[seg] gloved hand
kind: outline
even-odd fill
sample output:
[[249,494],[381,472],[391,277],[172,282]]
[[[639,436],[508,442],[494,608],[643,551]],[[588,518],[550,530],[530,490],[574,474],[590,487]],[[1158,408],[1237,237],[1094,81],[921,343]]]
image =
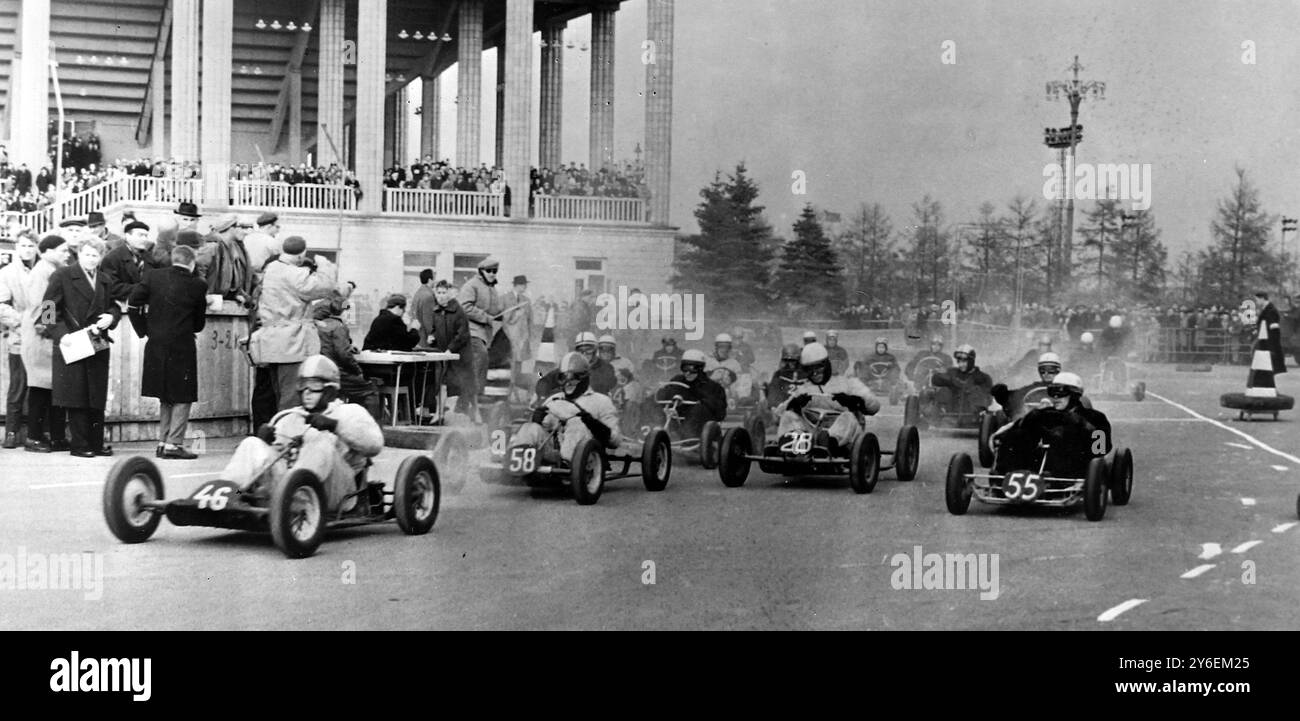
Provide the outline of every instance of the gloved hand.
[[998,383],[992,387],[991,392],[992,397],[997,401],[999,405],[1005,407],[1009,405],[1009,389],[1007,385],[1002,383]]
[[544,420],[547,414],[547,410],[544,405],[533,410],[530,420],[534,423],[541,424]]
[[860,397],[850,394],[841,392],[832,395],[832,400],[843,407],[850,411],[858,413],[865,413],[866,405],[865,400]]
[[257,430],[255,436],[268,445],[273,444],[276,438],[276,432],[274,427],[270,424],[262,424]]
[[808,404],[811,399],[811,396],[806,394],[792,396],[787,405],[787,410],[798,413]]
[[332,432],[336,430],[338,423],[336,420],[327,416],[322,413],[312,413],[308,419],[308,424],[312,427],[318,430]]

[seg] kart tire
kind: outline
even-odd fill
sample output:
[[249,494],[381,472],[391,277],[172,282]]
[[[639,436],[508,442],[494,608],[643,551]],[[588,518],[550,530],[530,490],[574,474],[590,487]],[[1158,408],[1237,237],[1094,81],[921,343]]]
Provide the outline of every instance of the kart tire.
[[393,495],[393,512],[399,528],[407,535],[423,535],[433,528],[440,508],[441,488],[438,468],[432,459],[424,455],[415,455],[407,458],[400,464],[395,477]]
[[994,462],[994,452],[989,441],[998,428],[998,414],[986,411],[981,416],[978,438],[978,457],[979,465],[985,469],[991,468]]
[[717,467],[719,454],[718,447],[721,435],[721,427],[718,422],[710,420],[705,423],[701,431],[699,452],[702,467],[710,470]]
[[573,455],[570,472],[570,482],[575,500],[580,505],[592,505],[596,503],[603,492],[606,464],[598,443],[593,439],[587,439],[578,446]]
[[287,558],[304,558],[313,555],[323,540],[326,532],[326,496],[322,483],[312,471],[301,468],[292,471],[275,485],[271,495],[268,518],[273,541]]
[[658,492],[665,489],[671,473],[672,461],[671,443],[667,434],[661,430],[650,432],[643,443],[641,459],[641,467],[643,483],[646,490],[652,492]]
[[920,400],[918,396],[914,395],[909,395],[904,402],[904,420],[903,422],[905,426],[917,426],[920,420]]
[[919,462],[919,452],[920,448],[919,433],[915,426],[904,426],[899,430],[894,457],[895,471],[899,481],[910,481],[915,478]]
[[973,493],[970,482],[967,478],[968,474],[973,473],[973,461],[967,453],[957,453],[952,456],[948,465],[945,487],[945,498],[948,511],[954,515],[962,515],[967,512]]
[[720,479],[726,487],[734,488],[743,486],[747,478],[752,462],[744,456],[752,453],[752,440],[747,430],[743,428],[731,428],[723,435],[720,445],[718,470]]
[[850,460],[850,486],[856,494],[867,494],[873,491],[879,478],[880,450],[878,440],[874,434],[868,432],[862,434],[854,443]]
[[1126,448],[1117,448],[1110,466],[1109,479],[1110,501],[1117,506],[1127,505],[1131,497],[1132,487],[1133,463],[1131,450]]
[[1282,410],[1291,410],[1294,406],[1294,397],[1280,393],[1272,397],[1260,397],[1248,396],[1244,393],[1227,393],[1220,396],[1220,406],[1227,408],[1241,411],[1243,416],[1247,413],[1275,413]]
[[1107,495],[1109,478],[1105,458],[1093,458],[1090,462],[1087,469],[1083,491],[1085,515],[1088,520],[1094,522],[1102,520],[1105,515],[1107,504]]
[[1138,381],[1134,386],[1133,391],[1133,396],[1136,401],[1140,402],[1144,400],[1146,393],[1146,383],[1142,381]]
[[156,465],[148,459],[138,455],[118,460],[109,472],[102,493],[103,514],[112,534],[124,543],[139,543],[149,539],[156,530],[161,520],[162,513],[140,508],[139,502],[143,500],[162,500],[164,496],[164,486],[162,476]]
[[453,494],[458,494],[464,489],[466,478],[470,471],[470,454],[464,439],[459,433],[443,433],[439,441],[433,455],[435,465],[440,469],[440,475],[446,476],[446,489]]

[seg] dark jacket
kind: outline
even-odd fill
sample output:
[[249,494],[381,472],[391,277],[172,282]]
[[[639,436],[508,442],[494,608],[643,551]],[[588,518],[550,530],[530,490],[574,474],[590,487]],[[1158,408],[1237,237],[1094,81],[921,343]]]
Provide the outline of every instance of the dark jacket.
[[152,255],[148,249],[140,251],[138,255],[126,244],[117,247],[107,253],[101,263],[99,271],[106,274],[109,281],[110,296],[112,300],[126,302],[136,284],[141,282],[144,272],[155,267]]
[[336,363],[343,375],[361,376],[365,375],[352,352],[352,342],[349,330],[340,317],[330,315],[327,308],[323,312],[317,314],[315,321],[320,339],[320,353]]
[[132,307],[149,306],[145,316],[148,338],[145,346],[141,393],[145,397],[154,397],[165,403],[192,403],[198,401],[197,357],[195,335],[205,327],[207,284],[183,267],[173,265],[166,268],[148,269],[128,298]]
[[907,365],[904,370],[908,378],[917,381],[916,370],[922,361],[928,358],[934,358],[943,363],[942,369],[946,369],[953,366],[953,360],[952,356],[946,353],[929,351],[928,350],[917,354]]
[[419,332],[415,330],[408,330],[400,315],[395,315],[387,310],[383,310],[373,321],[363,343],[363,350],[387,350],[410,351],[419,343]]
[[115,317],[111,328],[116,327],[121,315],[118,306],[110,300],[107,276],[102,271],[97,273],[93,287],[83,269],[78,264],[58,268],[51,276],[43,301],[53,302],[57,320],[52,329],[54,346],[52,370],[53,404],[68,408],[91,408],[104,409],[107,401],[110,350],[101,351],[90,357],[71,364],[64,363],[59,344],[62,337],[68,333],[93,325],[101,314],[108,313]]
[[682,395],[683,399],[699,401],[704,408],[708,418],[719,422],[725,419],[727,411],[727,402],[725,389],[721,385],[701,374],[697,376],[695,383],[689,384],[683,373],[672,378],[671,383],[681,383],[689,385],[689,389],[683,389],[674,385],[665,385],[656,392],[656,400],[669,400],[675,395]]
[[470,339],[468,319],[457,300],[453,298],[445,305],[439,305],[435,299],[431,299],[424,307],[424,317],[419,319],[422,327],[427,327],[434,340],[431,346],[434,350],[461,353],[468,344]]
[[[589,386],[593,392],[609,395],[617,385],[617,378],[613,367],[599,358],[590,366],[589,379]],[[544,399],[561,390],[560,375],[559,368],[554,368],[540,378],[536,384],[535,391],[539,397]],[[725,415],[725,394],[722,401]]]

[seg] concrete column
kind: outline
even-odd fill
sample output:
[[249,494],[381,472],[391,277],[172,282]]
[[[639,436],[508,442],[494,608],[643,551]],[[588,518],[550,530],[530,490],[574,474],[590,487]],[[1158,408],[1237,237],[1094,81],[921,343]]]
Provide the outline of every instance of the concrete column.
[[53,170],[47,125],[51,109],[49,68],[50,52],[50,0],[20,3],[19,34],[15,49],[15,57],[21,52],[21,64],[17,92],[8,99],[13,108],[10,114],[12,141],[9,147],[10,163],[14,166],[26,164],[34,179],[42,167],[48,165]]
[[429,154],[435,161],[439,159],[440,109],[441,86],[440,75],[423,77],[422,88],[421,117],[421,138],[420,151],[421,157]]
[[166,158],[166,134],[167,130],[166,119],[166,57],[159,57],[153,66],[151,84],[153,90],[151,98],[152,106],[152,114],[150,132],[152,148],[151,152],[155,158]]
[[500,168],[503,164],[504,126],[505,116],[504,112],[505,84],[505,54],[504,39],[497,45],[496,80],[496,104],[494,137],[495,141],[494,165]]
[[589,168],[595,170],[613,163],[614,127],[614,83],[615,9],[595,9],[591,15],[591,60],[589,156]]
[[506,9],[505,60],[505,78],[506,82],[503,161],[504,179],[511,192],[512,207],[511,214],[513,218],[527,218],[529,214],[529,202],[531,146],[532,58],[531,38],[534,24],[534,0],[507,0]]
[[457,149],[455,162],[462,167],[473,168],[479,166],[479,149],[480,141],[483,26],[483,0],[462,0],[458,17],[458,97],[457,120]]
[[673,13],[675,0],[648,0],[647,13],[647,39],[653,42],[653,63],[646,63],[645,129],[645,182],[649,189],[649,214],[651,222],[657,225],[669,225],[672,124]]
[[203,168],[204,200],[207,205],[226,206],[229,200],[228,185],[229,166],[231,157],[231,124],[233,16],[234,0],[205,0],[203,6],[202,39],[202,78],[201,157]]
[[385,169],[392,166],[392,160],[397,154],[396,144],[397,140],[398,106],[398,93],[385,96],[384,103],[383,143],[382,150],[383,165]]
[[199,158],[199,56],[200,45],[199,22],[199,0],[173,0],[172,59],[171,82],[171,155],[177,159],[191,161]]
[[[323,0],[320,9],[319,27],[316,147],[315,160],[319,165],[326,166],[337,161],[341,167],[346,165],[346,152],[344,140],[344,78],[343,57],[345,13],[346,0]],[[337,159],[322,126],[328,130],[328,135],[338,147]]]
[[382,180],[384,127],[387,0],[359,0],[357,33],[356,150],[355,165],[357,179],[364,194],[357,209],[363,212],[377,213],[381,210],[383,190]]
[[289,105],[288,109],[289,135],[289,162],[296,164],[303,162],[302,105],[302,76],[300,67],[296,67],[290,70],[289,79]]
[[562,68],[564,23],[546,27],[541,34],[546,45],[541,52],[540,84],[539,166],[555,169],[563,162],[562,151],[562,103],[563,77]]

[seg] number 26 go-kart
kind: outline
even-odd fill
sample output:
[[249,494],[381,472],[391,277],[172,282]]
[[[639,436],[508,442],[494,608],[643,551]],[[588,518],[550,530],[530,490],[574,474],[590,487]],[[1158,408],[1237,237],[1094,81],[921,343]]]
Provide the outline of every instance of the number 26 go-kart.
[[[292,468],[303,439],[299,436],[286,442],[249,482],[242,484],[226,480],[207,481],[187,498],[164,500],[164,481],[158,467],[148,458],[137,456],[121,459],[110,470],[102,493],[103,512],[111,532],[124,543],[140,543],[150,538],[164,516],[173,524],[270,533],[274,543],[288,558],[311,557],[330,529],[395,521],[407,535],[425,535],[434,525],[442,498],[439,473],[432,459],[422,455],[409,456],[399,466],[392,491],[386,491],[384,482],[368,481],[364,470],[357,476],[356,490],[344,499],[355,497],[358,504],[351,510],[330,513],[324,480],[307,468]],[[283,459],[290,465],[286,473],[272,474],[270,469]]]
[[[517,434],[530,425],[541,429],[539,442],[511,445],[511,431],[497,428],[491,432],[489,440],[489,460],[480,465],[480,477],[483,482],[496,485],[512,485],[519,483],[532,487],[560,486],[569,485],[577,504],[594,505],[602,494],[605,482],[634,476],[632,464],[639,464],[641,478],[647,491],[656,492],[664,490],[669,480],[672,464],[671,446],[667,433],[661,430],[651,430],[637,448],[636,441],[625,436],[618,449],[607,450],[593,437],[578,443],[570,458],[561,458],[561,425],[549,429],[530,422],[515,429]],[[573,409],[568,401],[549,401],[554,404],[568,406],[561,411],[567,417]],[[611,470],[611,462],[622,465],[616,470]],[[634,447],[638,452],[634,455],[631,451]]]
[[1126,448],[1115,448],[1108,455],[1091,458],[1082,475],[1050,462],[1051,443],[1040,442],[1037,447],[1037,461],[1034,466],[1001,472],[974,473],[972,458],[966,453],[956,453],[951,457],[946,476],[945,497],[948,510],[955,515],[965,515],[972,497],[984,503],[999,505],[1035,505],[1066,508],[1082,504],[1088,521],[1100,521],[1106,513],[1107,498],[1117,506],[1127,505],[1132,493],[1133,460],[1131,451]]
[[[754,452],[755,441],[745,428],[731,428],[723,435],[719,453],[719,474],[723,484],[729,487],[741,487],[748,477],[751,463],[757,461],[762,472],[792,476],[824,476],[848,474],[851,490],[860,494],[873,492],[881,470],[895,469],[899,481],[911,481],[915,476],[919,460],[919,434],[914,426],[906,425],[900,428],[894,451],[882,451],[875,434],[865,430],[864,417],[859,415],[857,419],[862,430],[852,444],[848,454],[833,453],[830,448],[829,429],[844,411],[806,406],[800,413],[813,431],[802,430],[785,433],[770,443],[758,438],[763,447]],[[881,456],[893,456],[893,465],[882,466]],[[814,398],[831,396],[818,394]]]

